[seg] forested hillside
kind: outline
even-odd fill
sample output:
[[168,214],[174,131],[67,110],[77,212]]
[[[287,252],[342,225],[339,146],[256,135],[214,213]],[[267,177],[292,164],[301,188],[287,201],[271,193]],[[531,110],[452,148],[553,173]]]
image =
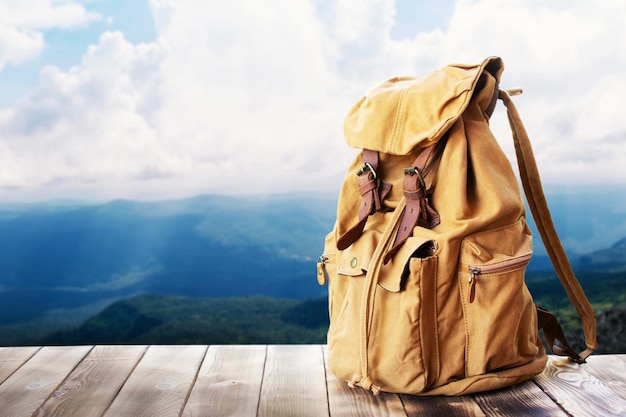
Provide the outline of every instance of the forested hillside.
[[280,299],[261,296],[216,299],[157,295],[143,295],[116,302],[74,330],[58,332],[37,341],[44,344],[182,344],[267,344],[324,343],[328,324],[326,298],[303,301]]

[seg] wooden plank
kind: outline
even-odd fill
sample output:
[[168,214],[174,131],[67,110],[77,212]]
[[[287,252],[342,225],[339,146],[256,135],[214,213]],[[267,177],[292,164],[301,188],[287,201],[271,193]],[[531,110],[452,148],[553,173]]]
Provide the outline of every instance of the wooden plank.
[[571,415],[592,417],[601,416],[605,417],[626,415],[626,402],[603,382],[586,371],[585,367],[568,360],[550,356],[547,366],[543,373],[535,378],[535,382],[557,402]]
[[340,380],[332,373],[327,364],[328,350],[325,346],[324,351],[327,391],[328,393],[329,412],[331,417],[352,417],[356,416],[369,417],[376,417],[380,416],[391,417],[406,417],[403,405],[398,395],[387,393],[381,393],[377,396],[360,388],[350,388],[345,382]]
[[150,346],[124,385],[105,415],[111,417],[160,417],[179,416],[207,349],[207,346]]
[[279,416],[320,417],[329,416],[322,346],[318,345],[268,345],[264,377],[261,390],[261,397],[259,405],[258,416],[274,417]]
[[486,416],[535,417],[545,416],[564,417],[568,416],[557,404],[532,381],[527,382],[505,389],[476,394],[473,396]]
[[3,382],[18,369],[40,349],[40,347],[0,347],[0,384]]
[[589,373],[605,383],[607,387],[617,393],[622,398],[626,400],[626,354],[621,354],[619,355],[593,355],[589,357],[583,367]]
[[536,380],[507,389],[461,397],[422,397],[382,393],[376,397],[360,388],[352,389],[332,375],[325,365],[326,348],[318,345],[294,345],[290,346],[210,346],[174,346],[99,346],[0,348],[0,410],[0,415],[13,417],[28,416],[78,415],[82,417],[109,416],[208,416],[249,415],[272,416],[287,415],[308,416],[470,416],[565,416],[626,416],[626,355],[594,355],[582,366],[551,356],[547,368]]
[[437,396],[431,397],[422,397],[406,395],[401,395],[402,401],[406,410],[407,416],[411,417],[415,416],[434,417],[446,416],[463,417],[484,417],[485,415],[475,400],[470,396],[448,397]]
[[267,349],[265,345],[240,345],[236,346],[210,346],[204,360],[182,416],[186,417],[209,416],[215,417],[224,416],[255,416],[257,412]]
[[103,415],[134,368],[146,350],[146,346],[96,346],[82,361],[64,382],[52,395],[35,414],[36,417],[53,416],[66,416],[99,417]]
[[0,386],[0,400],[3,415],[14,417],[30,417],[45,400],[86,355],[91,350],[91,346],[67,346],[63,347],[43,347]]

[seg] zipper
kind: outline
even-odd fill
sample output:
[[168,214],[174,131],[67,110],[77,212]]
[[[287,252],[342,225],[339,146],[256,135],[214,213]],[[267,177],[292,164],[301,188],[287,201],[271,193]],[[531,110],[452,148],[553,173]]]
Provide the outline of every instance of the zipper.
[[520,268],[526,265],[530,260],[532,253],[528,253],[528,254],[515,258],[510,259],[493,264],[480,266],[470,265],[468,267],[469,272],[468,283],[468,300],[470,304],[475,300],[476,285],[479,275],[484,274],[506,273]]
[[327,263],[328,259],[328,257],[324,255],[320,255],[317,260],[317,280],[320,286],[321,285],[325,285],[327,280],[325,268],[325,264]]

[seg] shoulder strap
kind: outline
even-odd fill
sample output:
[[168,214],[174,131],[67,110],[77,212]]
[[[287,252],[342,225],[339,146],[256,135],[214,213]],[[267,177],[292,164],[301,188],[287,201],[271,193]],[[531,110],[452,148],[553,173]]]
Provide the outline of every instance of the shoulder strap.
[[529,206],[545,247],[548,253],[557,274],[578,314],[581,319],[587,349],[581,353],[579,358],[571,358],[579,363],[590,355],[597,346],[596,333],[596,315],[573,271],[555,228],[545,197],[536,163],[529,138],[510,96],[520,94],[522,90],[500,90],[499,97],[507,107],[507,113],[513,136],[522,185],[526,195]]

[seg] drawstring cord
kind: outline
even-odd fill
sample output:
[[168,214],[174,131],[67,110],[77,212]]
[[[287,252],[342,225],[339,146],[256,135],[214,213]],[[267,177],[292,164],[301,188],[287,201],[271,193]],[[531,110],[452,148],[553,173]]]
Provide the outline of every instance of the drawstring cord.
[[373,396],[379,396],[381,389],[381,387],[373,383],[369,377],[362,378],[359,374],[354,374],[351,381],[347,383],[350,388],[354,388],[358,386],[372,392]]

